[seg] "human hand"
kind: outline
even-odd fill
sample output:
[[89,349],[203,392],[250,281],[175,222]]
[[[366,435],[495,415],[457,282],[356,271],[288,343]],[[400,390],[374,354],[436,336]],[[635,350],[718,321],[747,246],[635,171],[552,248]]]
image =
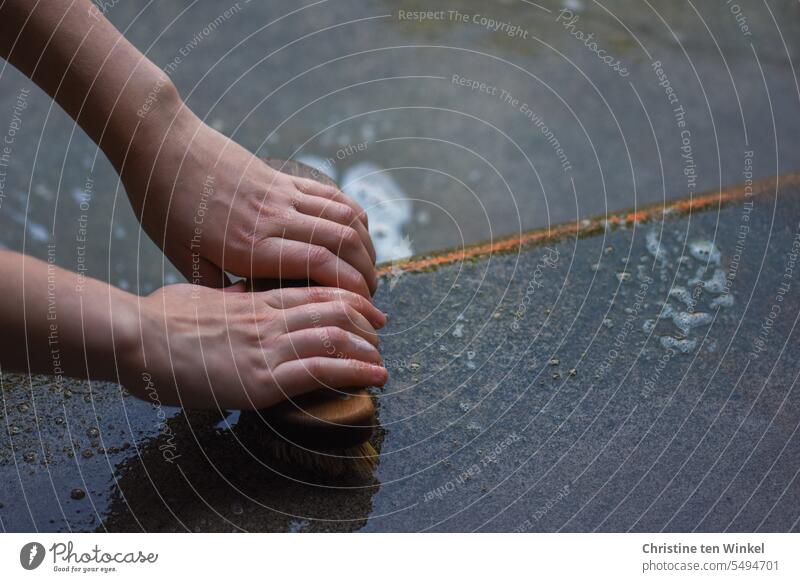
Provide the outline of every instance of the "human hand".
[[344,288],[367,296],[376,289],[375,257],[363,209],[337,189],[277,172],[232,141],[207,126],[186,107],[170,78],[126,40],[89,0],[36,3],[17,1],[0,3],[0,56],[8,59],[58,101],[100,147],[118,171],[137,214],[147,233],[191,282],[216,287],[226,286],[225,271],[248,278],[274,278],[311,279],[320,284]]
[[354,293],[338,289],[320,287],[279,289],[258,293],[242,293],[243,285],[221,290],[185,284],[167,286],[140,300],[138,319],[141,333],[135,349],[130,350],[123,363],[125,387],[139,397],[148,399],[147,390],[155,389],[161,403],[189,408],[224,409],[260,409],[269,407],[287,398],[321,388],[336,389],[357,386],[382,386],[389,377],[376,346],[378,342],[375,330],[385,324],[385,316],[366,299]]
[[338,287],[369,297],[377,288],[375,253],[369,234],[366,213],[359,205],[336,188],[276,171],[242,147],[205,124],[184,107],[171,117],[155,111],[135,139],[122,172],[122,180],[144,228],[181,272],[193,283],[217,287],[225,285],[224,271],[247,278],[310,279],[321,285]]

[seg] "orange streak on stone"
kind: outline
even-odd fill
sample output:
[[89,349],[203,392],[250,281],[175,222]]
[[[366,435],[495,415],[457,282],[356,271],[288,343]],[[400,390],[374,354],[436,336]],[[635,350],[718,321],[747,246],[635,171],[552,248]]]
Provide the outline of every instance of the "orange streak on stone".
[[[409,259],[394,265],[384,264],[378,267],[379,277],[398,271],[407,272],[422,271],[449,264],[499,253],[509,252],[530,245],[560,240],[569,237],[583,236],[597,232],[604,228],[606,223],[616,226],[638,222],[646,222],[661,218],[665,215],[679,216],[723,206],[747,198],[745,186],[739,185],[724,190],[708,192],[699,195],[670,202],[665,205],[657,204],[648,205],[636,211],[625,211],[609,216],[603,216],[571,223],[564,223],[551,227],[526,232],[519,235],[499,239],[433,255]],[[769,178],[753,182],[751,197],[765,195],[771,192],[777,192],[779,186],[800,186],[800,173],[789,173],[773,178]]]

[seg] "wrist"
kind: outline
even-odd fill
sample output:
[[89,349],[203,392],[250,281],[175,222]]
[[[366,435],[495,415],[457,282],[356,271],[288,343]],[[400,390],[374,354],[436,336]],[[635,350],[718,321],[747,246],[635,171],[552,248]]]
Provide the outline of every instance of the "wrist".
[[140,319],[145,316],[144,309],[140,309],[140,304],[144,299],[119,290],[114,290],[116,296],[112,301],[110,312],[113,342],[113,358],[117,361],[119,381],[129,389],[138,385],[142,375],[146,370],[144,352],[143,330],[149,328],[149,323]]
[[144,197],[148,191],[155,194],[157,198],[148,197],[148,207],[161,213],[166,211],[165,202],[157,199],[161,190],[157,187],[162,176],[174,181],[173,167],[180,167],[182,159],[185,155],[187,144],[201,122],[183,102],[174,86],[170,82],[154,94],[155,98],[136,111],[137,124],[128,136],[124,155],[117,160],[112,160],[126,189],[129,198],[137,215],[142,220]]
[[183,124],[193,115],[185,105],[176,87],[168,75],[150,63],[143,71],[130,81],[130,89],[120,96],[118,110],[109,119],[109,129],[101,144],[103,150],[119,172],[142,160],[151,161],[171,129]]

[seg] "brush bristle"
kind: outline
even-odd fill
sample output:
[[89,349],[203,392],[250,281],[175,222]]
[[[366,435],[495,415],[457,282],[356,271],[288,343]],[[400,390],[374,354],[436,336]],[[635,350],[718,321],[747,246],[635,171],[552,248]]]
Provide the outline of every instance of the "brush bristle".
[[335,449],[322,452],[305,449],[278,439],[269,439],[266,447],[270,456],[292,468],[325,479],[348,479],[369,480],[373,475],[379,459],[378,453],[369,441],[353,447],[342,449]]

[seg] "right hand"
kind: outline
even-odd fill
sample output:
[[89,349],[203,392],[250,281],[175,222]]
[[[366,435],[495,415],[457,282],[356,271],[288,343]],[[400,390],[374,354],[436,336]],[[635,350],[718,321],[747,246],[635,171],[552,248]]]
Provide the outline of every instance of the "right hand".
[[161,404],[210,409],[263,409],[290,397],[321,388],[333,389],[383,385],[389,377],[377,348],[378,338],[375,329],[385,325],[386,317],[361,295],[340,289],[321,287],[279,289],[258,293],[243,293],[240,285],[221,290],[185,284],[167,286],[140,300],[138,315],[140,331],[125,367],[123,382],[130,391],[144,400],[154,398],[147,392],[155,389]]

